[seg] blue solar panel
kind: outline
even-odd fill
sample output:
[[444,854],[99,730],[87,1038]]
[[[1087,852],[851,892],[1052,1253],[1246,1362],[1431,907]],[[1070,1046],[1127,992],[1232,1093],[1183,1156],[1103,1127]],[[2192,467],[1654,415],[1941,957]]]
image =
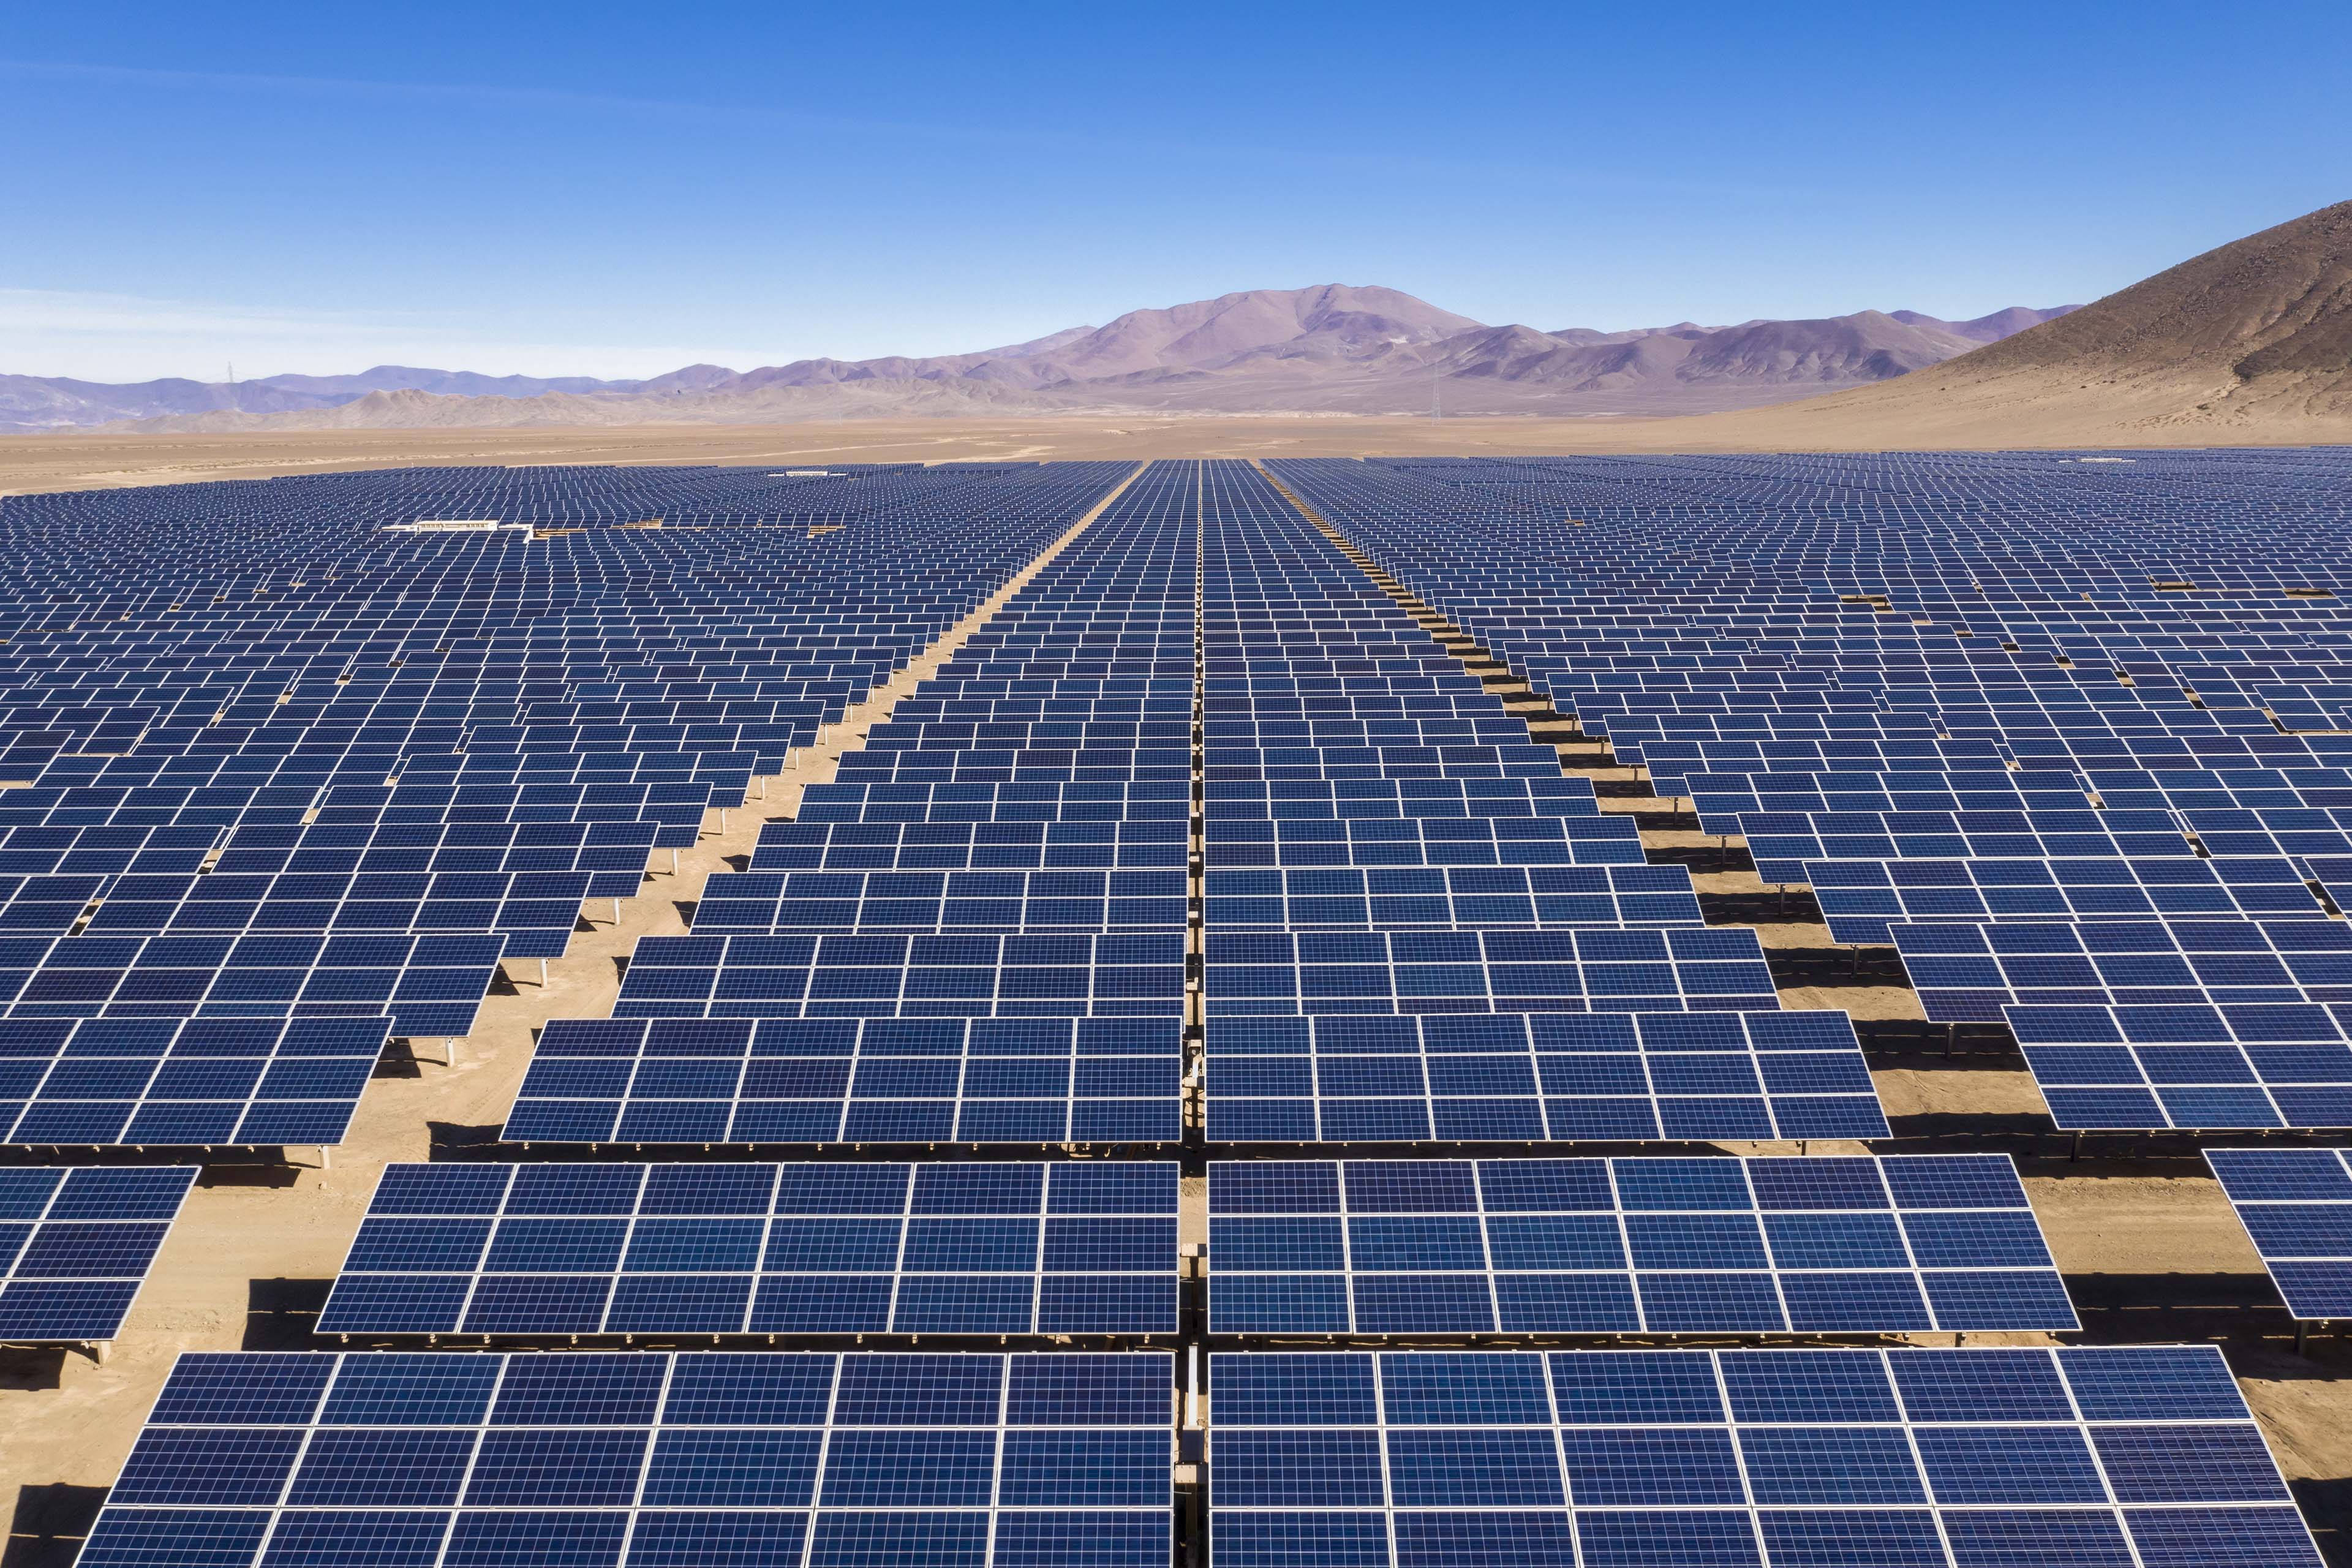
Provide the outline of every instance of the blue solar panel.
[[1779,996],[1755,932],[1742,928],[1644,930],[1264,932],[1212,929],[1208,934],[1206,994],[1210,1017],[1326,1013],[1748,1011],[1778,1007]]
[[698,933],[859,931],[1099,931],[1113,929],[1181,929],[1189,911],[1189,877],[1181,866],[1164,870],[757,871],[709,877],[693,921]]
[[0,1019],[0,1142],[21,1145],[174,1147],[340,1144],[386,1042],[388,1017],[241,1018]]
[[1209,1165],[1211,1334],[1377,1334],[1720,1332],[1776,1333],[2074,1329],[2079,1326],[2011,1163],[2000,1154],[1887,1158],[1213,1162]]
[[2210,1149],[2205,1157],[2295,1320],[2308,1321],[2352,1317],[2352,1173],[2339,1150]]
[[667,1564],[924,1562],[1071,1563],[1165,1568],[1173,1548],[1171,1363],[1166,1353],[1003,1355],[636,1353],[560,1355],[188,1354],[178,1362],[82,1551],[87,1564],[353,1563],[382,1568],[416,1564]]
[[2319,1563],[2316,1550],[2219,1352],[2208,1345],[2063,1349],[1221,1354],[1211,1357],[1211,1550],[1218,1561],[1382,1563],[1430,1560],[1561,1563]]
[[0,1017],[16,1020],[99,1018],[116,1021],[191,1018],[383,1018],[398,1036],[455,1037],[467,1034],[508,941],[503,935],[250,934],[136,937],[75,936],[55,941],[0,938]]
[[1465,1141],[1590,1142],[1702,1139],[1880,1138],[1889,1133],[1850,1019],[1840,1011],[1776,1013],[1375,1015],[1337,1013],[1213,1019],[1206,1029],[1207,1133],[1220,1143]]
[[720,1144],[1175,1142],[1182,1134],[1183,1035],[1179,1016],[1057,1018],[556,1020],[548,1025],[504,1131],[511,1142]]
[[1180,929],[1120,934],[1040,936],[730,935],[642,938],[636,944],[614,1014],[616,1018],[1043,1017],[1100,1015],[1141,1017],[1177,1016],[1183,1005],[1183,934]]
[[0,1171],[0,1342],[109,1342],[119,1333],[165,1236],[200,1172],[194,1165],[121,1169],[63,1170],[17,1167]]
[[2299,869],[2284,858],[2219,859],[2171,856],[2129,859],[1951,859],[1809,861],[1801,867],[1834,942],[1886,945],[1899,921],[1978,923],[2125,920],[2137,916],[2201,921],[2218,918],[2316,917],[2319,911]]
[[324,1333],[541,1336],[640,1333],[1165,1334],[1177,1330],[1177,1164],[1089,1162],[1055,1164],[388,1165],[319,1323]]
[[1207,921],[1219,930],[1342,928],[1469,930],[1522,927],[1550,929],[1590,927],[1660,928],[1702,925],[1704,917],[1686,868],[1636,865],[1584,867],[1331,869],[1275,871],[1207,870],[1204,879]]

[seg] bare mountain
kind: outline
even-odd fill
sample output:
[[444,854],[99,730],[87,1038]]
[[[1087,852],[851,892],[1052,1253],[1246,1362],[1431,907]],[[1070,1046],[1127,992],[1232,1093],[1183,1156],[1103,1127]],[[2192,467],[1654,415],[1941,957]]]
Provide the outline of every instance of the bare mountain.
[[413,390],[439,395],[527,398],[552,392],[636,392],[648,384],[633,381],[483,375],[472,373],[382,365],[349,376],[283,374],[235,382],[206,383],[173,378],[134,384],[99,384],[67,378],[0,374],[0,433],[23,433],[82,427],[114,421],[215,414],[275,415],[332,407],[360,400],[371,392]]
[[1791,442],[1816,440],[1832,432],[1855,444],[2080,444],[2246,439],[2352,440],[2352,202],[2346,201],[2211,250],[2084,307],[1893,384],[1849,391],[1772,412],[1769,419]]
[[[890,414],[1138,412],[1422,413],[1433,403],[1454,414],[1688,414],[1787,401],[1829,388],[1895,377],[1977,349],[1979,342],[2059,312],[2017,309],[1958,324],[1909,312],[1604,331],[1485,325],[1389,288],[1327,285],[1291,290],[1253,290],[1126,316],[977,353],[846,361],[822,357],[742,371],[702,363],[644,382],[544,381],[381,366],[354,377],[274,377],[237,388],[269,386],[274,405],[209,395],[160,408],[110,405],[125,428],[181,431],[686,422],[760,423]],[[10,416],[0,388],[0,429]]]

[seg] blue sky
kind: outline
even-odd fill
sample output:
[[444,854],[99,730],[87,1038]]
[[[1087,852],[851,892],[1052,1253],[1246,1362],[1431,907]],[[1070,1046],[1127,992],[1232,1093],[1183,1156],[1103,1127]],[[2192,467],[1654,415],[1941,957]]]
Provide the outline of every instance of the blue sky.
[[350,371],[383,361],[506,374],[646,375],[686,363],[971,350],[1234,289],[1383,283],[1483,321],[1607,327],[1907,307],[1955,317],[2092,298],[2214,245],[2352,195],[2352,151],[2338,90],[2352,76],[2352,27],[2333,4],[1466,5],[124,5],[92,1],[12,11],[0,60],[0,372],[121,379]]

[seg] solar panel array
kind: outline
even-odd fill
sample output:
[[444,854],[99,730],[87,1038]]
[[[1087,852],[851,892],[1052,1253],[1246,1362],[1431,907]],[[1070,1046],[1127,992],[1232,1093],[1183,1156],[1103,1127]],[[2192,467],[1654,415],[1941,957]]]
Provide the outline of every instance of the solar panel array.
[[[190,1145],[336,1141],[364,1081],[363,1037],[463,1037],[502,960],[561,957],[586,901],[636,894],[656,851],[692,845],[709,809],[741,805],[746,788],[990,595],[1130,470],[1122,463],[850,468],[818,479],[723,468],[428,469],[5,499],[0,541],[12,574],[0,618],[0,1024],[26,1043],[0,1059],[26,1105],[3,1137],[20,1143]],[[68,1040],[26,1021],[88,1020]],[[492,520],[501,526],[415,531],[444,519]],[[218,1047],[232,1023],[248,1042]]]
[[[1759,1018],[1780,1007],[1776,984],[1752,931],[1706,926],[1685,868],[1647,864],[1633,819],[1601,813],[1587,781],[1563,778],[1559,755],[1255,468],[1223,463],[1202,468],[1202,791],[1207,1116],[1212,1141],[1268,1142],[1885,1136],[1887,1129],[1846,1020],[1822,1013],[1787,1031]],[[1715,1026],[1680,1015],[1726,1014]]]
[[[1378,567],[1459,626],[1666,795],[1689,798],[1705,832],[1741,836],[1766,886],[1809,887],[1835,942],[1898,946],[1935,1021],[1999,1021],[2005,1006],[2062,1127],[2345,1127],[2352,1112],[2331,1058],[2341,1031],[2316,1014],[2291,1038],[2232,1010],[2230,983],[2115,1003],[2129,1011],[2018,1016],[1984,984],[1959,1008],[1937,942],[2075,945],[2095,929],[2130,921],[2157,928],[2321,921],[2347,859],[2347,794],[2339,457],[2179,452],[2089,467],[2074,453],[1747,458],[1277,460],[1269,467]],[[2141,1046],[2242,1047],[2233,1063],[2169,1060],[2155,1070]]]
[[[2210,1348],[1349,1352],[1355,1337],[1870,1336],[2072,1331],[2078,1320],[2007,1156],[1693,1152],[1692,1144],[1890,1136],[1851,1019],[1784,1005],[1767,952],[1616,811],[1361,563],[1404,584],[1785,885],[1809,885],[1840,941],[1901,943],[1934,1017],[2010,1022],[2066,1125],[2352,1125],[2326,887],[2352,811],[2352,674],[2304,649],[2330,626],[2308,521],[2287,500],[2231,555],[2204,534],[2233,481],[2195,469],[2200,524],[2133,477],[2009,458],[890,466],[786,476],[723,469],[430,470],[0,504],[26,590],[0,614],[0,1065],[18,1142],[214,1142],[298,1128],[338,1137],[385,1035],[461,1035],[505,957],[560,957],[585,900],[628,897],[673,849],[1117,493],[690,905],[688,934],[639,939],[610,1016],[547,1022],[492,1159],[387,1167],[318,1324],[330,1336],[525,1342],[549,1351],[185,1356],[89,1535],[83,1563],[1162,1566],[1181,1540],[1179,1427],[1208,1427],[1208,1550],[1274,1565],[2312,1563],[2316,1555],[2241,1398]],[[1181,1258],[1181,1148],[1206,1175],[1206,1260]],[[2101,520],[2089,543],[1999,510],[2036,492]],[[1226,1342],[1203,1385],[1148,1342]],[[2197,606],[2157,584],[2203,574],[2233,601]],[[1613,1157],[1454,1157],[1585,1142]],[[906,1354],[922,1334],[988,1351]]]

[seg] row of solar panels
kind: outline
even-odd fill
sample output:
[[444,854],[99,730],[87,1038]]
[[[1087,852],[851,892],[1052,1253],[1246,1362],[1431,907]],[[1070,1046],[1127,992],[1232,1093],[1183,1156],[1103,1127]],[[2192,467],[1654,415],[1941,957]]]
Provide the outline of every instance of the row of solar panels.
[[[1184,1420],[1202,1436],[1208,1551],[1220,1561],[1344,1565],[1467,1563],[1967,1564],[2319,1563],[2316,1549],[2219,1352],[2208,1345],[2038,1350],[1228,1354],[1213,1356]],[[589,1568],[714,1563],[1062,1564],[1163,1568],[1176,1550],[1180,1392],[1168,1355],[640,1354],[548,1356],[218,1354],[182,1358],[84,1547],[84,1565],[364,1562],[378,1568],[563,1563]]]

